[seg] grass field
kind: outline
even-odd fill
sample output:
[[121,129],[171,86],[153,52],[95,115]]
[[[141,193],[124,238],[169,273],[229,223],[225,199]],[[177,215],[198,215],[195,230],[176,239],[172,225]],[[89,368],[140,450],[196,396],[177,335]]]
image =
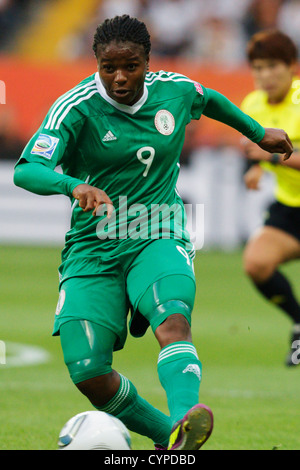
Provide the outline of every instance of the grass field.
[[[215,417],[214,433],[204,448],[208,450],[296,450],[300,448],[299,426],[300,406],[300,366],[290,370],[283,365],[288,345],[290,322],[258,296],[242,273],[240,252],[234,253],[198,252],[195,267],[198,284],[196,303],[193,315],[193,339],[203,366],[203,377],[200,393],[200,401],[209,405],[213,409]],[[57,436],[64,423],[75,414],[92,408],[87,399],[80,394],[70,381],[62,356],[59,339],[51,336],[53,317],[57,300],[57,267],[60,261],[60,251],[56,248],[43,248],[0,246],[0,338],[7,346],[7,365],[0,365],[0,450],[56,449]],[[115,354],[114,367],[133,381],[141,395],[167,413],[166,399],[157,378],[156,363],[159,350],[150,330],[142,340],[129,338],[124,350]],[[14,343],[42,348],[49,354],[48,362],[34,365],[12,365],[16,353]],[[292,278],[299,295],[300,262],[286,266],[285,270]],[[133,449],[153,449],[151,441],[132,433]]]

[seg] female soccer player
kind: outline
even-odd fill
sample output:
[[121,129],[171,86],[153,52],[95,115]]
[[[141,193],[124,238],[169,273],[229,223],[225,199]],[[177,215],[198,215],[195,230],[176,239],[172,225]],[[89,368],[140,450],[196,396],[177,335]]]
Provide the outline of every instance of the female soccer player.
[[[195,280],[192,261],[192,245],[185,229],[183,204],[176,191],[180,154],[183,144],[186,124],[192,119],[199,119],[202,113],[232,126],[268,152],[284,152],[287,159],[294,150],[285,131],[264,128],[217,92],[203,87],[183,75],[161,71],[157,73],[148,72],[151,43],[145,23],[126,15],[105,20],[96,30],[93,47],[99,70],[56,101],[39,129],[25,148],[15,168],[15,184],[40,195],[64,194],[72,200],[71,228],[67,235],[60,268],[60,294],[55,318],[53,335],[60,335],[65,361],[73,382],[97,409],[110,413],[122,420],[130,430],[147,436],[163,448],[183,450],[198,450],[210,436],[213,426],[213,415],[208,407],[198,403],[201,377],[201,365],[191,335],[191,316],[195,295]],[[124,347],[127,331],[127,312],[131,310],[130,331],[133,336],[142,336],[150,324],[160,346],[157,367],[160,381],[166,392],[170,416],[165,415],[140,397],[132,382],[112,368],[113,351]],[[63,175],[53,171],[58,164],[62,165]]]
[[[270,152],[266,152],[248,141],[245,145],[246,156],[255,163],[245,176],[247,186],[251,189],[257,189],[261,178],[265,170],[270,171],[275,175],[276,182],[275,201],[268,210],[268,214],[263,227],[249,240],[244,253],[244,261],[245,271],[259,291],[269,301],[280,308],[289,316],[293,323],[291,347],[286,358],[286,365],[293,366],[300,362],[297,354],[300,338],[300,305],[295,296],[289,281],[278,269],[281,264],[300,257],[300,152],[296,151],[292,160],[286,161],[279,155]],[[248,57],[258,90],[249,94],[242,103],[242,109],[265,126],[282,126],[288,133],[296,149],[300,149],[300,98],[299,89],[300,82],[295,80],[296,66],[298,55],[296,47],[292,40],[286,35],[279,31],[274,30],[258,33],[252,37],[248,45]]]

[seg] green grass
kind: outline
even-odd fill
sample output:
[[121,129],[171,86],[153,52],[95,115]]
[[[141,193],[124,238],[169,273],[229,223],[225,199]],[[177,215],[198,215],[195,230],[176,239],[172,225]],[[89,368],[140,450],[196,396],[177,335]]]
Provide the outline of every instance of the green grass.
[[[215,417],[215,428],[212,436],[205,446],[206,450],[269,450],[274,449],[295,450],[300,448],[299,428],[300,404],[299,396],[300,382],[300,368],[288,369],[283,364],[287,350],[290,328],[289,320],[258,296],[242,272],[241,253],[198,252],[195,264],[197,280],[197,295],[193,318],[193,339],[203,366],[203,377],[200,393],[200,400],[212,407]],[[39,346],[47,350],[51,356],[48,363],[33,366],[9,368],[0,364],[0,450],[55,449],[59,432],[64,423],[75,414],[92,408],[86,398],[79,393],[70,380],[62,356],[59,339],[51,336],[53,318],[57,300],[57,268],[60,262],[60,251],[56,248],[45,248],[0,246],[0,339],[8,344],[6,354],[10,354],[9,342]],[[159,348],[150,330],[143,339],[129,338],[124,350],[115,354],[114,367],[132,380],[137,387],[141,395],[163,411],[167,412],[166,398],[157,378],[156,365]],[[151,441],[132,432],[133,449],[153,449]],[[300,276],[300,263],[294,263],[285,267],[285,271],[295,282]]]

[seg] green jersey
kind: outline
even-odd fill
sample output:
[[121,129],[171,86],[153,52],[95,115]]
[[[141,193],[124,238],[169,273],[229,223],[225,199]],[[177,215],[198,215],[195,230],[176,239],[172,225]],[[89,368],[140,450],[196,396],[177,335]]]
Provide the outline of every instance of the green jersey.
[[[49,111],[41,127],[25,148],[21,158],[31,162],[39,162],[53,169],[60,164],[64,173],[104,190],[114,203],[115,212],[109,223],[103,212],[97,218],[85,212],[73,200],[71,228],[66,237],[65,256],[84,251],[92,253],[118,249],[122,240],[143,240],[165,236],[184,238],[188,241],[188,235],[184,229],[184,215],[182,202],[176,191],[176,186],[179,170],[179,159],[185,136],[185,126],[193,119],[199,119],[206,103],[205,89],[185,76],[161,71],[147,74],[142,98],[134,106],[120,105],[108,96],[97,73],[86,79],[56,101]],[[166,213],[170,229],[167,234],[166,219]]]
[[[176,190],[176,184],[179,172],[179,160],[185,136],[185,128],[191,119],[199,119],[204,110],[207,115],[234,126],[254,141],[263,138],[264,129],[239,110],[221,95],[211,100],[213,104],[205,110],[209,98],[209,90],[184,75],[162,71],[146,74],[143,94],[139,101],[131,106],[120,104],[108,97],[97,72],[58,99],[51,108],[40,128],[27,145],[18,163],[24,161],[42,164],[52,171],[59,164],[71,185],[68,190],[56,190],[70,196],[72,205],[71,227],[66,236],[66,243],[62,254],[63,262],[67,263],[72,260],[116,255],[143,247],[158,238],[179,238],[189,252],[192,248],[185,226],[185,213],[182,201]],[[103,209],[94,217],[91,212],[84,212],[72,197],[72,188],[84,181],[105,191],[113,202],[115,210],[111,219],[107,219]],[[83,261],[73,268],[82,272]],[[86,272],[93,272],[94,268],[90,265]]]

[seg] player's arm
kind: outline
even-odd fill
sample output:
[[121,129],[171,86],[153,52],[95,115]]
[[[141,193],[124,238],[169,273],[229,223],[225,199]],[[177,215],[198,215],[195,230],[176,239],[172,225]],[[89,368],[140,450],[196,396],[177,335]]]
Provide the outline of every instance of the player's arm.
[[15,185],[39,195],[47,195],[62,194],[71,197],[72,193],[76,186],[84,183],[83,181],[57,172],[46,166],[41,163],[31,162],[25,162],[16,166],[14,174],[14,181]]
[[244,181],[247,188],[251,190],[257,190],[259,189],[259,185],[263,175],[264,171],[262,167],[258,164],[257,163],[253,165],[252,165],[245,174],[244,177]]
[[85,211],[93,211],[94,216],[102,204],[106,204],[108,216],[110,216],[113,210],[112,202],[103,190],[87,184],[83,181],[70,175],[58,173],[55,169],[58,165],[67,163],[73,156],[76,148],[77,136],[79,135],[83,121],[82,119],[73,121],[71,116],[69,121],[61,123],[60,128],[49,130],[46,124],[49,118],[50,110],[41,127],[28,143],[23,151],[21,156],[15,167],[14,179],[14,183],[18,186],[31,192],[41,195],[47,195],[62,194],[72,198],[78,199],[80,207]]
[[80,208],[85,212],[93,210],[93,215],[96,215],[98,209],[106,203],[108,219],[111,215],[113,210],[113,203],[104,191],[100,189],[87,184],[80,180],[67,175],[61,174],[42,164],[42,163],[29,162],[23,163],[16,166],[14,174],[14,181],[15,185],[39,195],[48,195],[61,194],[78,199]]
[[244,152],[247,159],[253,162],[268,162],[273,164],[277,164],[292,168],[300,171],[300,153],[297,149],[293,154],[293,158],[288,160],[284,160],[284,157],[278,153],[272,153],[264,151],[252,142],[245,138],[242,142]]
[[60,129],[48,129],[46,124],[49,118],[50,110],[41,126],[28,142],[15,166],[14,177],[14,183],[18,186],[31,192],[41,195],[63,194],[72,198],[72,191],[78,185],[85,182],[65,174],[58,173],[55,169],[58,165],[65,164],[73,153],[76,145],[76,137],[80,130],[79,124],[71,122],[67,127],[62,123]]
[[293,146],[286,132],[280,129],[264,128],[256,121],[242,111],[223,95],[211,89],[206,89],[207,93],[207,102],[203,114],[208,117],[224,123],[236,129],[262,149],[270,153],[284,154],[283,159],[285,161],[290,157],[293,151]]

